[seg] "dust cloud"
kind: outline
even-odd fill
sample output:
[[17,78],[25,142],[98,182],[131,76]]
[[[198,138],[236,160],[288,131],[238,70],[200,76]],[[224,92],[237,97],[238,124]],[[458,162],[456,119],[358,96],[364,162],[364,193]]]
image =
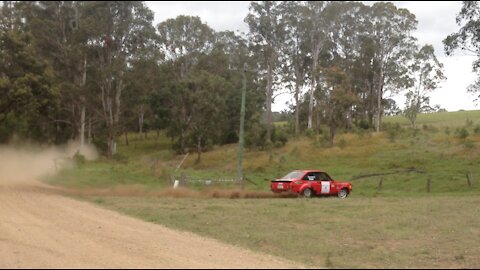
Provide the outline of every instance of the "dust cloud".
[[60,170],[74,166],[73,157],[77,152],[82,155],[88,160],[93,160],[98,158],[98,153],[94,147],[89,145],[80,147],[78,142],[69,142],[68,144],[60,146],[43,146],[31,144],[24,144],[20,146],[4,145],[0,145],[0,185],[9,184],[16,184],[38,183],[38,180],[42,177],[54,174]]

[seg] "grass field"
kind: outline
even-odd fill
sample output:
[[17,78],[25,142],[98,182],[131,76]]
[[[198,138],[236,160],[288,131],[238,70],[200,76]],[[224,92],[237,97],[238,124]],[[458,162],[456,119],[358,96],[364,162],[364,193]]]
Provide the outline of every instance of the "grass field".
[[89,197],[90,200],[102,206],[136,217],[173,228],[188,231],[254,250],[276,255],[306,264],[313,267],[346,268],[480,268],[480,246],[477,241],[480,237],[480,196],[446,196],[442,195],[410,198],[364,198],[354,197],[344,200],[324,198],[306,199],[197,199],[113,197]]
[[[237,144],[216,147],[202,155],[202,163],[196,164],[194,154],[189,155],[179,171],[174,171],[184,156],[174,154],[170,147],[170,140],[161,135],[157,138],[153,133],[146,139],[131,134],[128,146],[121,142],[118,148],[120,155],[114,160],[103,159],[83,164],[49,179],[50,183],[84,191],[71,195],[129,215],[177,229],[190,231],[236,245],[280,256],[316,267],[343,268],[480,268],[480,247],[477,243],[480,235],[480,135],[480,110],[422,115],[418,119],[418,131],[412,131],[403,117],[386,117],[384,122],[393,127],[398,122],[403,128],[395,132],[342,134],[337,136],[334,147],[328,147],[320,135],[291,138],[285,146],[271,151],[249,150],[245,152],[244,175],[255,184],[247,182],[246,191],[269,194],[269,180],[283,175],[294,169],[321,168],[337,179],[352,181],[353,192],[348,199],[324,198],[304,199],[294,198],[228,199],[229,196],[200,196],[193,191],[183,190],[184,197],[162,191],[171,186],[169,176],[184,173],[193,178],[228,178],[236,176],[236,162]],[[468,136],[461,137],[459,132],[462,127],[468,132]],[[189,186],[195,190],[207,190],[206,186]],[[471,187],[467,182],[467,172],[472,176]],[[430,193],[425,187],[430,178]]]

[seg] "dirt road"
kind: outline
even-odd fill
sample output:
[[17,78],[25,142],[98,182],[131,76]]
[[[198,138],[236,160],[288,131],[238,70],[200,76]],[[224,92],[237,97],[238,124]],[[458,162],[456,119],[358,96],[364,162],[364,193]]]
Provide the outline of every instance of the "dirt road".
[[189,233],[176,231],[157,225],[148,223],[97,207],[86,202],[77,201],[57,194],[45,186],[18,185],[0,185],[0,268],[302,268],[303,266],[271,256],[256,253]]

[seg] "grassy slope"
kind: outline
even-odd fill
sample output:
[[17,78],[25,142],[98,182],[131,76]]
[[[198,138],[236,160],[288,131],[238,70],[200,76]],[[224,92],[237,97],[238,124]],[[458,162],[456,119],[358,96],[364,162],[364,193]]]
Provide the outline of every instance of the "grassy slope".
[[[336,147],[325,147],[319,136],[310,138],[304,137],[292,139],[284,147],[275,149],[271,152],[252,150],[246,151],[244,163],[244,175],[258,185],[247,184],[248,189],[268,191],[269,179],[280,177],[293,169],[318,168],[326,170],[333,178],[352,181],[354,186],[354,195],[387,195],[424,194],[427,179],[431,177],[431,192],[469,192],[480,191],[480,185],[475,184],[471,190],[467,187],[466,172],[473,172],[474,179],[480,177],[480,134],[474,134],[475,120],[480,118],[480,111],[471,111],[423,115],[419,116],[419,126],[430,122],[427,130],[421,129],[415,138],[407,128],[392,142],[386,134],[349,134],[339,135],[336,139]],[[121,156],[117,161],[102,160],[85,164],[77,168],[58,175],[52,182],[71,187],[97,187],[130,186],[135,185],[140,188],[153,189],[160,188],[170,185],[169,174],[179,175],[182,171],[192,178],[232,178],[236,177],[237,155],[237,145],[221,146],[203,154],[201,164],[195,164],[196,154],[189,155],[179,171],[173,172],[183,158],[170,150],[170,140],[162,136],[158,138],[151,134],[148,139],[139,138],[131,135],[129,146],[124,145],[123,139],[119,143],[119,152]],[[465,141],[455,137],[455,128],[466,124],[466,119],[472,119],[474,124],[468,128],[471,135]],[[399,173],[353,180],[358,176],[377,173],[390,173],[397,171],[405,171]],[[384,122],[400,122],[400,117],[387,117]],[[382,191],[377,192],[376,186],[383,177]],[[407,172],[411,168],[425,173]],[[452,126],[447,132],[444,125]],[[446,121],[440,121],[443,116]]]

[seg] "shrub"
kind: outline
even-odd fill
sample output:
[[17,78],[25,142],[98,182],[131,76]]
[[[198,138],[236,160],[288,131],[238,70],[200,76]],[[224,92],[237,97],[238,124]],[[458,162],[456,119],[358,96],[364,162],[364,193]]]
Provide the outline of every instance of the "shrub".
[[86,160],[85,156],[81,155],[78,150],[77,150],[73,157],[73,159],[76,165],[81,165],[85,164]]
[[480,134],[480,125],[477,125],[474,129],[474,133],[476,134]]
[[383,128],[387,135],[387,138],[391,141],[389,142],[394,142],[395,140],[402,131],[402,129],[399,123],[394,123],[396,124],[390,123],[385,123],[383,126]]
[[449,127],[446,127],[445,129],[445,133],[448,137],[449,136],[451,132]]
[[341,138],[338,143],[338,146],[343,149],[344,148],[347,146],[347,141],[343,138]]
[[469,135],[469,133],[465,127],[459,129],[457,128],[455,132],[456,137],[460,138],[461,139],[466,139]]

